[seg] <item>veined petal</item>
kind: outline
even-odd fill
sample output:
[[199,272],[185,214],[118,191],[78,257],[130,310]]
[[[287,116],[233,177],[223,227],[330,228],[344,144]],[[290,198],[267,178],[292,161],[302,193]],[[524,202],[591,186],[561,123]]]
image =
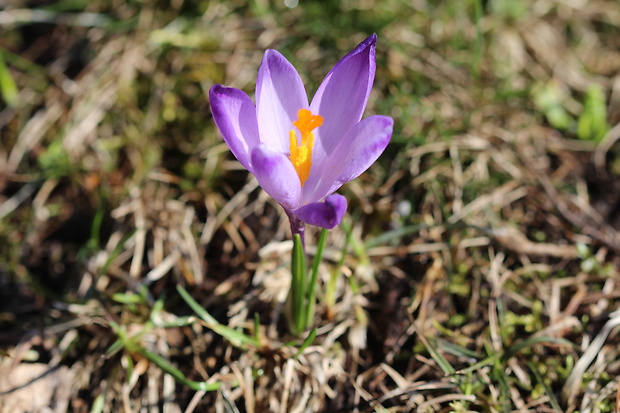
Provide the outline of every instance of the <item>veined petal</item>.
[[259,70],[256,88],[257,118],[261,141],[271,147],[284,153],[288,152],[289,142],[289,131],[293,129],[292,122],[297,119],[298,110],[303,108],[308,109],[308,99],[301,78],[293,66],[285,57],[275,50],[267,50],[265,54]]
[[[360,127],[353,130],[352,136],[357,135],[350,146],[358,153],[351,157],[344,172],[340,175],[339,179],[343,184],[356,178],[368,169],[378,158],[383,152],[387,146],[391,138],[393,130],[393,119],[386,116],[376,115],[370,117],[359,123]],[[347,145],[347,138],[340,144]],[[339,162],[333,157],[329,159],[335,162]]]
[[299,205],[301,196],[301,185],[297,174],[291,162],[283,153],[273,149],[262,143],[253,149],[251,156],[253,173],[257,178],[260,185],[267,193],[285,208],[290,211],[294,210]]
[[305,205],[302,207],[294,211],[294,215],[302,221],[308,224],[328,229],[332,229],[341,222],[347,207],[347,202],[344,196],[338,194],[334,194],[327,197],[324,202],[317,202]]
[[374,33],[366,39],[339,61],[326,76],[316,93],[310,105],[311,111],[324,117],[324,122],[321,128],[317,130],[318,134],[318,140],[321,146],[317,152],[324,152],[328,157],[336,146],[338,142],[362,117],[374,81],[376,66],[375,47],[377,38]]
[[219,85],[215,85],[210,88],[209,94],[211,109],[213,118],[225,141],[233,154],[242,165],[252,172],[250,155],[253,148],[259,144],[259,136],[255,106],[249,96],[240,90]]
[[310,202],[321,198],[334,192],[343,184],[352,180],[358,176],[371,166],[385,149],[391,137],[393,129],[393,121],[391,117],[376,115],[367,118],[358,123],[338,144],[331,154],[322,164],[320,170],[316,171],[317,175],[311,175],[305,186],[309,190],[303,194],[303,202]]

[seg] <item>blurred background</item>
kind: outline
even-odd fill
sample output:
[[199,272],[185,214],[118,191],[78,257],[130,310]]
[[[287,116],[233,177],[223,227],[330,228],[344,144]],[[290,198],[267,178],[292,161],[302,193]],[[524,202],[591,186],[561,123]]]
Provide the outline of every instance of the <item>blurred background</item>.
[[[0,412],[41,411],[367,412],[372,411],[547,411],[614,412],[620,380],[620,271],[620,3],[614,0],[315,1],[305,0],[129,0],[3,0],[0,13]],[[396,128],[386,152],[364,175],[340,189],[350,202],[343,225],[330,232],[318,297],[316,341],[296,358],[281,312],[289,282],[290,236],[287,217],[231,155],[212,122],[207,92],[214,83],[240,88],[253,96],[257,71],[265,49],[278,49],[298,68],[310,97],[336,61],[372,33],[378,33],[376,80],[366,113],[393,116]],[[201,323],[165,324],[192,313],[175,290],[182,284],[220,323],[261,337],[263,347],[239,349]],[[147,359],[137,348],[144,348],[171,361],[188,379],[218,384],[213,392],[193,391]],[[324,288],[334,289],[335,303]]]

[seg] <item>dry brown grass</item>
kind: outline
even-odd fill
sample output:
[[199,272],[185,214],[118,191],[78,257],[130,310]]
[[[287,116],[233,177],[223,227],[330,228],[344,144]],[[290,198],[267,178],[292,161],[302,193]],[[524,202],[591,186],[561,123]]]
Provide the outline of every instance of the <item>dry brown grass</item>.
[[[146,2],[94,1],[74,11],[38,13],[16,0],[0,11],[3,56],[20,91],[16,106],[0,105],[0,412],[34,411],[295,412],[470,412],[619,412],[620,361],[620,159],[619,4],[613,0],[567,1],[487,2],[477,23],[475,3],[344,2],[336,6],[303,4],[292,10],[267,2]],[[327,68],[373,29],[379,33],[377,80],[368,112],[393,115],[397,128],[386,154],[371,170],[343,189],[351,205],[343,226],[331,232],[320,275],[316,340],[298,355],[287,332],[284,305],[289,284],[290,238],[286,216],[229,154],[211,122],[205,91],[215,82],[252,91],[264,48],[278,48],[292,59],[309,85],[317,85]],[[196,318],[177,294],[175,287],[182,284],[221,324],[258,336],[262,345],[245,347],[232,344]],[[588,87],[595,84],[603,90],[606,123],[612,126],[600,142],[576,137]],[[147,359],[138,347],[167,358],[189,379],[220,385],[216,391],[193,391]],[[334,279],[336,302],[330,302],[324,288]],[[558,109],[569,124],[562,128],[549,111]],[[540,103],[544,93],[552,94],[551,104]],[[125,347],[114,347],[123,333]]]

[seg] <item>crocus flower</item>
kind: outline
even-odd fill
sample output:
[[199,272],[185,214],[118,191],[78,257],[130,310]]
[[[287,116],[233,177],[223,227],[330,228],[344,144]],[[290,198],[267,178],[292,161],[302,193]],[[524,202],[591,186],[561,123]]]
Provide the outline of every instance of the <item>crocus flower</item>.
[[256,106],[247,94],[240,90],[215,84],[210,90],[209,96],[214,120],[229,148],[240,163],[256,177],[261,187],[283,207],[290,219],[292,231],[303,235],[304,223],[330,229],[339,224],[346,210],[346,198],[333,192],[369,168],[386,148],[392,133],[393,121],[390,117],[375,115],[361,120],[374,80],[376,66],[375,49],[377,36],[373,34],[340,60],[324,79],[310,104],[299,74],[288,60],[276,50],[266,50],[258,74],[255,97]]

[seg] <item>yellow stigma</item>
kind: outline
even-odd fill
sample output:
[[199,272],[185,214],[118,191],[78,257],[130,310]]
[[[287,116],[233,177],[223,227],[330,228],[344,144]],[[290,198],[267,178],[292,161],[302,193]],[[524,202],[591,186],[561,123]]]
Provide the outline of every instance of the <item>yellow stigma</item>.
[[302,188],[308,178],[312,162],[312,151],[314,143],[314,135],[312,131],[323,124],[323,117],[319,115],[313,115],[308,109],[300,109],[298,112],[298,119],[292,122],[297,128],[301,135],[301,142],[298,143],[297,133],[293,130],[289,131],[290,145],[290,159],[299,177]]

